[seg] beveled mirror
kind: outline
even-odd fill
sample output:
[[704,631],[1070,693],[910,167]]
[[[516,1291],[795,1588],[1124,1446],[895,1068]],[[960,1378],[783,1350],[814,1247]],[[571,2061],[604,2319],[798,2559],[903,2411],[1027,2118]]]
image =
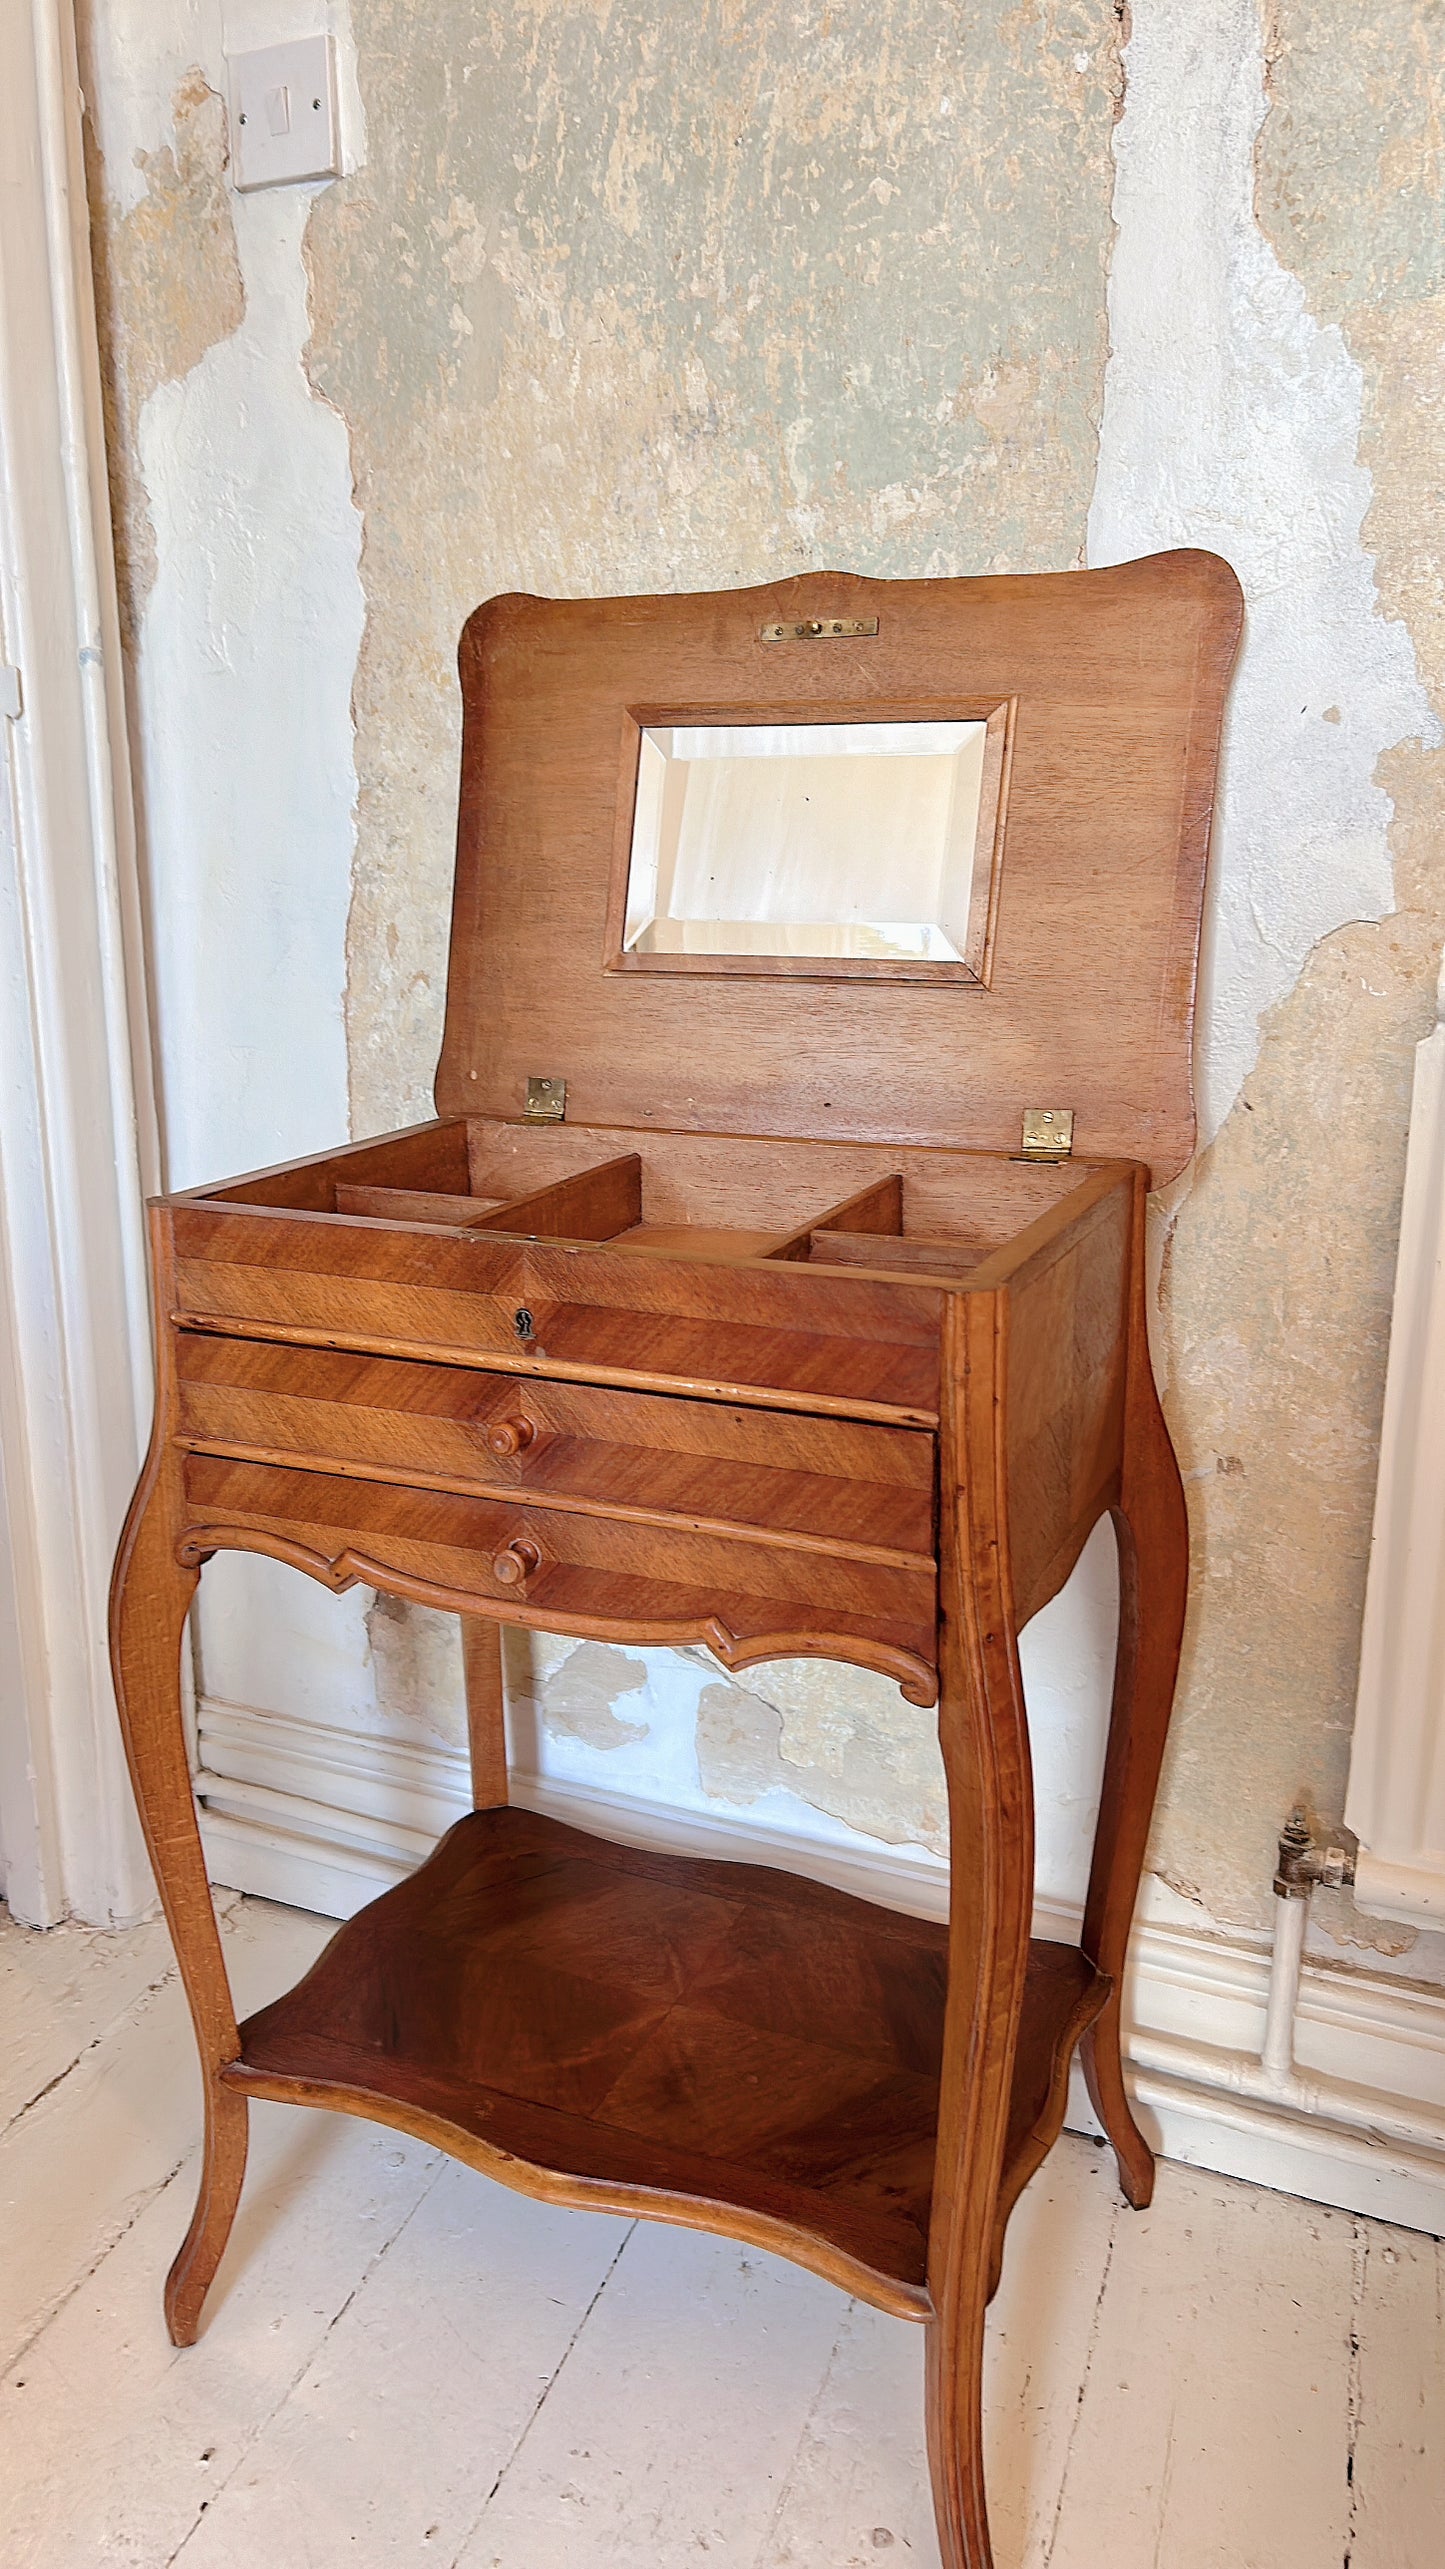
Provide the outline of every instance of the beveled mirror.
[[640,721],[628,829],[620,841],[606,964],[611,969],[986,981],[1001,846],[1010,705],[964,708],[951,718],[762,722]]

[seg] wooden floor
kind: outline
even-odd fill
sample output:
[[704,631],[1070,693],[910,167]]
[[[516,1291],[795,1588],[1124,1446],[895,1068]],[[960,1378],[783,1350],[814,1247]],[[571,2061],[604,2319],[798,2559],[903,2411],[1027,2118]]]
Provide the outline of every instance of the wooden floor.
[[[178,2355],[160,2326],[160,2281],[191,2208],[198,2090],[164,1931],[27,1935],[0,1917],[0,2561],[9,2569],[655,2569],[874,2569],[883,2558],[937,2569],[921,2441],[921,2331],[855,2304],[812,2276],[722,2240],[534,2205],[381,2128],[258,2103],[248,2191],[200,2345]],[[1170,2166],[1145,2217],[1121,2209],[1106,2154],[1067,2136],[1018,2207],[990,2331],[990,2447],[997,2569],[1438,2569],[1445,2560],[1445,2252],[1432,2240]],[[307,1967],[331,1930],[300,1913],[230,1900],[224,1926],[242,2008],[259,2007]]]

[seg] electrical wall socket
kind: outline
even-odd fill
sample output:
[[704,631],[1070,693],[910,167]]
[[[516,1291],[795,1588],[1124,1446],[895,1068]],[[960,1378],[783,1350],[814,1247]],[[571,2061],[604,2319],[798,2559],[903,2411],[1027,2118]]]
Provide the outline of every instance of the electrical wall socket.
[[228,59],[231,158],[233,182],[240,192],[331,177],[341,173],[334,44],[327,33],[234,55]]

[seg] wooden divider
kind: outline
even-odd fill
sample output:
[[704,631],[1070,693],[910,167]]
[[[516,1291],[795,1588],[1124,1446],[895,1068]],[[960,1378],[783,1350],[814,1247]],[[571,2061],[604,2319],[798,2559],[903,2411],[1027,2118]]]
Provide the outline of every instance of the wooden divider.
[[565,1178],[483,1214],[471,1228],[529,1236],[604,1241],[640,1222],[642,1214],[642,1163],[638,1154],[628,1154]]
[[520,1236],[609,1242],[623,1249],[718,1259],[827,1263],[930,1275],[968,1273],[989,1251],[983,1238],[903,1236],[903,1176],[893,1171],[787,1232],[738,1225],[651,1223],[644,1218],[643,1162],[636,1152],[593,1165],[511,1199],[337,1182],[334,1205],[339,1213]]
[[397,1221],[439,1224],[455,1228],[468,1227],[498,1208],[499,1199],[388,1186],[338,1183],[335,1188],[335,1211],[340,1214]]

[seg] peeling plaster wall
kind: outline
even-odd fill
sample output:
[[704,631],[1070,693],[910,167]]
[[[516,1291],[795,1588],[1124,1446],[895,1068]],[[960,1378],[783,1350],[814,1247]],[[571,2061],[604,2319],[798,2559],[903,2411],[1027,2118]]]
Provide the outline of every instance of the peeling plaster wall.
[[1435,729],[1407,630],[1383,612],[1362,530],[1372,484],[1360,457],[1363,378],[1339,330],[1316,314],[1256,222],[1254,152],[1266,115],[1264,44],[1255,0],[1159,0],[1138,15],[1128,51],[1129,107],[1117,137],[1117,241],[1110,277],[1111,352],[1088,551],[1098,564],[1181,543],[1224,551],[1246,586],[1246,635],[1234,681],[1203,963],[1197,1068],[1201,1144],[1224,1124],[1258,1052],[1261,1019],[1292,987],[1312,947],[1345,920],[1381,918],[1392,906],[1388,795],[1375,775],[1379,758],[1406,736]]
[[354,841],[351,682],[364,616],[345,424],[313,395],[301,365],[309,327],[301,244],[314,190],[293,189],[240,197],[227,185],[222,14],[154,0],[105,0],[86,30],[102,243],[102,300],[110,352],[137,764],[145,825],[150,939],[169,1183],[176,1186],[324,1145],[345,1128],[344,934]]
[[[283,1],[226,10],[185,0],[106,0],[81,14],[101,323],[106,347],[115,500],[167,1182],[176,1188],[327,1145],[347,1132],[344,991],[356,795],[350,696],[364,613],[346,426],[309,387],[301,360],[309,329],[302,240],[315,189],[238,196],[227,183],[224,47],[294,30]],[[291,1665],[308,1694],[319,1625],[350,1634],[320,1648],[339,1720],[355,1696],[371,1697],[360,1601],[319,1615],[304,1583],[234,1555],[208,1573],[199,1616],[204,1684],[240,1701],[285,1703]]]
[[[949,0],[644,7],[639,0],[351,0],[359,167],[334,187],[237,201],[221,170],[222,15],[216,0],[89,0],[98,217],[175,1181],[426,1114],[440,1027],[457,764],[455,637],[472,604],[503,587],[596,593],[732,583],[831,562],[875,573],[1057,568],[1187,541],[1217,546],[1246,582],[1249,636],[1232,709],[1202,990],[1200,1160],[1156,1210],[1157,1352],[1190,1485],[1196,1580],[1175,1740],[1156,1832],[1154,1905],[1200,1924],[1264,1921],[1273,1835],[1296,1791],[1337,1815],[1348,1748],[1413,1044],[1428,1026],[1445,913],[1435,844],[1445,651],[1439,11],[1433,0],[1136,0],[1124,54],[1114,0],[1041,0],[961,12]],[[517,1752],[556,1776],[770,1826],[940,1849],[941,1781],[931,1726],[870,1677],[803,1666],[725,1679],[705,1656],[508,1638]],[[206,1682],[232,1698],[459,1746],[464,1732],[457,1633],[445,1617],[326,1598],[266,1564],[212,1571]],[[1107,1708],[1114,1569],[1106,1531],[1025,1642],[1040,1781],[1040,1888],[1079,1896]],[[1339,1903],[1317,1902],[1321,1936],[1392,1938]],[[276,0],[258,0],[236,41],[297,31]],[[1445,1939],[1419,1939],[1398,1967],[1445,1979]]]
[[[1296,1792],[1336,1818],[1342,1809],[1373,1498],[1413,1047],[1431,1023],[1445,915],[1439,834],[1445,671],[1441,500],[1445,213],[1441,206],[1439,9],[1403,0],[1357,12],[1282,5],[1263,24],[1251,0],[1157,0],[1136,13],[1119,147],[1118,236],[1110,287],[1112,346],[1090,554],[1104,560],[1177,540],[1217,544],[1246,582],[1248,638],[1230,713],[1224,805],[1216,848],[1201,1052],[1205,1147],[1163,1215],[1159,1349],[1191,1501],[1195,1577],[1185,1665],[1153,1858],[1165,1878],[1222,1918],[1265,1922],[1273,1835]],[[1337,1898],[1317,1905],[1320,1934],[1409,1948],[1411,1970],[1445,1978],[1445,1942],[1374,1925]]]
[[315,309],[311,375],[350,423],[370,610],[357,688],[360,836],[349,946],[351,1090],[358,1132],[427,1113],[441,1021],[457,766],[456,637],[472,604],[500,589],[592,594],[739,583],[832,562],[888,573],[1067,566],[1081,558],[1104,356],[1116,21],[1108,0],[1053,0],[961,17],[951,0],[762,0],[659,11],[651,0],[530,0],[494,7],[355,0],[353,15],[370,142],[366,169],[318,202],[308,241]]

